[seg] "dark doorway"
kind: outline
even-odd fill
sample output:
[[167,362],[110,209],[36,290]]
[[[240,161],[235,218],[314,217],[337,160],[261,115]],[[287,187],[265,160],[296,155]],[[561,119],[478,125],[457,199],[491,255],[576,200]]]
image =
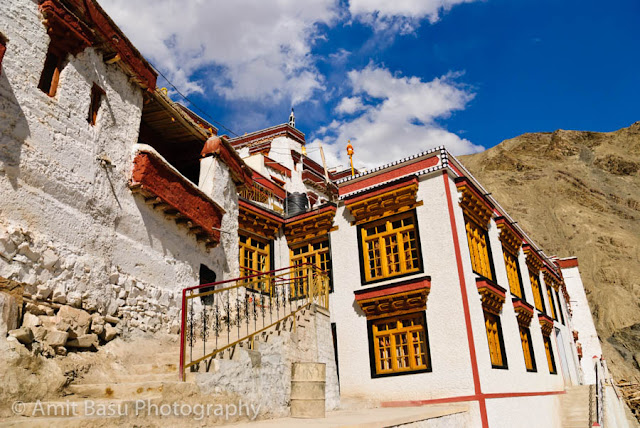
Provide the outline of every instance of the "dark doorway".
[[[201,263],[200,267],[199,278],[199,285],[215,283],[216,281],[216,275],[214,271],[210,269]],[[210,305],[214,303],[214,295],[208,295],[206,296],[201,296],[200,299],[203,304]],[[200,293],[206,293],[204,292],[215,290],[215,285],[210,287],[204,287],[200,289]]]

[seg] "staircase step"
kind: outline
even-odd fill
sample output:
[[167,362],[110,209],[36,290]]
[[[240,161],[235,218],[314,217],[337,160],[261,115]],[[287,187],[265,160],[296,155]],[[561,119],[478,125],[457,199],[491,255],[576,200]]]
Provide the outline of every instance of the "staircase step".
[[135,374],[161,374],[174,373],[178,371],[178,364],[174,363],[167,363],[163,364],[153,363],[146,363],[144,364],[137,364],[130,366],[131,372]]
[[108,399],[113,398],[117,399],[132,398],[145,398],[156,395],[160,395],[165,387],[172,383],[182,383],[176,380],[172,382],[154,381],[123,383],[82,384],[72,384],[67,387],[68,391],[79,397],[88,398]]

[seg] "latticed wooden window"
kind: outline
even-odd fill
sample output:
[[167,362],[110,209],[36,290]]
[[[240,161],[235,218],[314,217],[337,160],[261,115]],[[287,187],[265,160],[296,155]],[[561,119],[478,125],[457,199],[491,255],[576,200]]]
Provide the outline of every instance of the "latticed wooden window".
[[545,348],[546,355],[548,363],[549,369],[550,374],[555,374],[557,373],[554,356],[553,355],[553,351],[551,341],[549,336],[543,335],[543,340]]
[[522,291],[522,285],[520,271],[517,256],[506,250],[503,250],[503,254],[506,268],[507,274],[510,290],[512,295],[521,299],[523,299],[524,295]]
[[379,375],[408,372],[430,370],[430,363],[425,316],[423,312],[372,321],[370,326],[373,344],[375,367],[375,374]]
[[362,225],[361,230],[362,247],[364,263],[365,280],[369,281],[416,272],[421,269],[421,264],[415,216],[414,212],[408,212],[366,224]]
[[[241,234],[239,237],[239,253],[240,276],[243,277],[264,273],[269,271],[271,266],[270,244],[267,240],[251,236]],[[251,278],[248,282],[250,288],[257,289],[261,291],[267,291],[268,281],[259,281]]]
[[467,236],[473,271],[487,279],[494,280],[493,270],[490,253],[488,236],[486,229],[482,227],[469,217],[465,216],[465,225]]
[[485,310],[484,313],[486,330],[492,366],[494,368],[506,368],[507,366],[506,356],[504,354],[504,347],[501,327],[499,318],[500,317]]
[[522,346],[526,369],[526,370],[531,372],[536,371],[536,368],[534,352],[531,340],[530,331],[528,327],[519,326],[520,337]]
[[[325,272],[329,273],[331,269],[331,260],[329,240],[325,238],[309,242],[291,248],[290,255],[291,265],[296,266],[304,265],[308,264],[316,266]],[[310,267],[301,267],[295,270],[297,279],[291,283],[291,295],[294,297],[300,297],[306,295],[307,289],[307,279],[311,269]]]
[[555,306],[554,299],[552,293],[552,288],[549,286],[547,286],[547,294],[549,302],[550,310],[552,318],[553,318],[557,320]]
[[542,294],[541,287],[539,279],[538,274],[533,272],[530,269],[530,279],[534,300],[534,305],[540,312],[544,312],[544,306],[542,298]]

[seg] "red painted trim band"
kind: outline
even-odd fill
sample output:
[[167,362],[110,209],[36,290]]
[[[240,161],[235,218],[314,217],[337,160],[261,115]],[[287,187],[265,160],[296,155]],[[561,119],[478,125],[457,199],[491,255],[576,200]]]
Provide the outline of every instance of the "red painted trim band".
[[483,428],[488,428],[488,421],[486,403],[482,395],[477,358],[475,349],[469,305],[467,293],[467,287],[465,279],[457,228],[455,221],[455,215],[447,171],[445,169],[443,176],[448,209],[453,241],[462,299],[468,343],[470,355],[475,393],[478,397],[480,412]]
[[401,282],[403,283],[387,285],[373,289],[358,290],[354,292],[356,301],[359,301],[377,297],[386,296],[411,291],[423,289],[429,289],[431,285],[431,281],[430,277],[422,277],[422,278]]
[[392,166],[375,173],[371,173],[361,179],[351,180],[339,186],[339,194],[343,195],[378,184],[398,178],[438,165],[441,160],[436,153],[432,153],[430,157],[411,163],[400,164],[400,166]]
[[566,394],[565,389],[560,391],[523,392],[492,393],[472,395],[453,397],[449,397],[433,399],[421,400],[392,401],[382,402],[380,407],[414,407],[432,404],[452,403],[483,400],[490,399],[513,398],[525,397],[542,396],[557,395]]
[[345,205],[349,205],[360,201],[366,199],[377,196],[384,193],[404,187],[410,185],[419,183],[415,176],[411,176],[406,179],[401,180],[400,182],[396,182],[372,189],[359,194],[348,197],[344,199]]
[[561,259],[557,260],[557,264],[563,269],[567,268],[578,267],[579,265],[577,257],[571,257],[573,258]]

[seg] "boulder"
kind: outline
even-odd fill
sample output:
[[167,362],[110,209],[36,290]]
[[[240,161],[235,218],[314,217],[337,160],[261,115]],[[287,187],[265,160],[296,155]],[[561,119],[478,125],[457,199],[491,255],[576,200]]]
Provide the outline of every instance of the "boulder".
[[66,345],[68,347],[80,348],[82,349],[97,348],[99,342],[97,334],[85,334],[75,338],[67,340]]
[[104,330],[101,335],[102,339],[107,342],[110,341],[115,338],[118,333],[118,330],[114,327],[109,324],[104,325]]
[[[71,337],[79,337],[87,334],[89,331],[91,323],[91,318],[90,314],[83,310],[74,308],[66,305],[60,308],[57,315],[61,322],[69,325],[69,332]],[[58,329],[62,331],[66,331],[63,327]]]
[[38,342],[45,343],[45,338],[47,333],[47,329],[45,327],[39,326],[30,327],[34,336],[34,340]]
[[32,343],[34,338],[32,331],[29,327],[23,326],[17,329],[11,330],[7,333],[11,336],[15,338],[21,343],[26,345]]
[[40,254],[32,250],[27,242],[23,242],[25,243],[20,244],[18,248],[19,253],[25,256],[30,260],[33,262],[37,262],[40,258]]
[[44,342],[50,346],[55,348],[60,346],[64,346],[68,340],[69,334],[68,332],[48,329],[44,338]]
[[63,284],[59,284],[53,289],[52,301],[56,303],[66,304],[67,302],[66,289],[64,285]]
[[44,310],[44,306],[35,304],[28,301],[25,305],[25,311],[29,313],[35,315],[45,315],[46,311]]
[[17,251],[17,248],[15,244],[11,239],[8,234],[4,233],[0,238],[0,256],[7,260],[11,260],[15,255]]
[[45,269],[51,269],[58,263],[59,259],[57,255],[50,249],[46,249],[42,254],[42,264]]
[[70,305],[77,308],[80,308],[82,304],[82,297],[80,293],[79,292],[71,291],[66,297],[66,303]]
[[22,325],[28,328],[41,326],[42,324],[41,320],[35,315],[31,313],[27,312],[24,315]]
[[108,315],[104,317],[105,321],[113,325],[118,324],[120,320],[119,318],[112,316]]
[[63,346],[57,346],[59,347],[55,347],[55,351],[56,355],[65,356],[67,355],[67,349]]
[[104,318],[97,313],[95,313],[91,315],[92,320],[91,327],[91,332],[92,332],[99,335],[104,331],[105,322]]
[[9,330],[13,330],[18,328],[18,326],[20,315],[20,308],[17,300],[15,297],[3,292],[0,292],[0,337],[5,337]]

